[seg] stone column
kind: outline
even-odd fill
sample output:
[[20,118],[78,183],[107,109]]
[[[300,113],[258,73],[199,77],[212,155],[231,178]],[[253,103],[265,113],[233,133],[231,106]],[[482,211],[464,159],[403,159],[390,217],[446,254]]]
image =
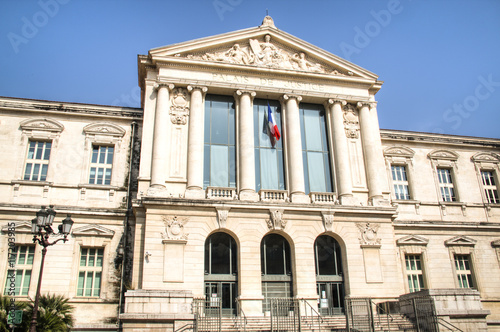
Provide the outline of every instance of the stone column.
[[168,156],[168,151],[170,127],[169,124],[170,120],[169,109],[169,90],[175,88],[173,84],[160,83],[155,86],[157,89],[157,96],[154,127],[153,142],[151,177],[151,187],[160,189],[165,188],[165,184],[167,176]]
[[235,98],[239,98],[238,128],[239,146],[238,152],[239,160],[239,196],[240,200],[245,200],[258,201],[258,194],[255,193],[255,167],[254,144],[254,125],[253,102],[256,93],[252,91],[237,90]]
[[189,86],[186,88],[191,92],[190,105],[189,127],[188,140],[187,171],[187,189],[185,195],[186,198],[203,198],[205,197],[203,189],[204,161],[204,98],[207,91],[207,87]]
[[376,118],[376,110],[371,112],[370,108],[375,108],[375,103],[362,102],[358,102],[359,116],[363,151],[365,159],[366,172],[369,192],[369,202],[373,205],[388,205],[388,201],[386,202],[383,198],[383,191],[385,188],[384,182],[387,176],[385,173],[385,169],[380,135],[378,125],[378,121]]
[[329,99],[328,103],[331,114],[331,121],[330,128],[332,129],[335,167],[335,171],[337,182],[337,192],[340,203],[344,205],[353,205],[356,203],[352,192],[352,179],[347,138],[346,136],[342,106],[346,106],[346,101],[340,100]]
[[305,189],[304,174],[302,152],[301,131],[299,109],[299,103],[302,99],[302,96],[284,95],[283,99],[285,102],[286,128],[284,133],[286,141],[288,162],[288,176],[289,192],[292,202],[303,203],[310,203],[309,197],[305,195]]

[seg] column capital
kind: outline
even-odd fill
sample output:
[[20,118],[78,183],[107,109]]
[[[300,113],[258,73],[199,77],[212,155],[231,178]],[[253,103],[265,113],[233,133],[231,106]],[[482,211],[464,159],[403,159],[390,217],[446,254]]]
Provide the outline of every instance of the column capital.
[[368,101],[359,101],[357,104],[357,108],[360,109],[364,107],[368,107],[369,109],[374,108],[376,107],[377,103],[378,102]]
[[298,103],[299,102],[302,100],[302,97],[298,95],[292,95],[286,94],[282,96],[282,99],[286,101],[288,101],[290,99],[296,99]]
[[208,90],[209,89],[205,86],[199,86],[189,85],[188,84],[187,89],[190,93],[194,91],[195,90],[199,90],[203,93],[206,93]]
[[156,82],[153,86],[155,90],[159,90],[160,88],[165,87],[169,89],[169,90],[173,90],[175,87],[175,85],[171,83],[161,82]]
[[328,105],[332,105],[332,106],[338,103],[342,105],[343,106],[345,106],[347,103],[347,101],[340,99],[328,99],[326,103]]
[[254,98],[256,96],[256,92],[255,91],[247,90],[238,90],[234,93],[238,96],[241,96],[245,94],[249,94],[251,98]]

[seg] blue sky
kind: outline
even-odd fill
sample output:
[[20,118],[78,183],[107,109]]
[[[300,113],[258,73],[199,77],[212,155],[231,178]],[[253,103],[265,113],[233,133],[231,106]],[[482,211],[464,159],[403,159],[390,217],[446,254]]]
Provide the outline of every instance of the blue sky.
[[377,74],[384,84],[376,96],[381,128],[500,138],[500,0],[375,0],[325,1],[239,0],[185,0],[179,1],[133,0],[0,0],[0,96],[6,96],[72,102],[139,107],[137,75],[137,54],[145,54],[153,48],[260,25],[268,9],[278,28],[352,62]]

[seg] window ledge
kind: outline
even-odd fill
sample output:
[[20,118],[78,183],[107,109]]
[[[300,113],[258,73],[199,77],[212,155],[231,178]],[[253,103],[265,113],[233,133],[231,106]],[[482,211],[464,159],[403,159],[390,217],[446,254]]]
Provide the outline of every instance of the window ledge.
[[468,204],[465,202],[458,202],[460,201],[448,202],[441,201],[440,200],[439,205],[457,206],[465,206]]
[[408,200],[400,199],[393,199],[392,201],[393,203],[402,204],[421,204],[421,201],[417,200],[411,200],[413,199]]
[[105,185],[87,184],[78,184],[78,188],[94,189],[105,190],[121,190],[121,189],[125,190],[125,188],[111,185]]
[[44,186],[52,186],[53,184],[53,182],[43,181],[23,180],[14,180],[10,182],[12,183],[10,184],[18,184],[27,185]]

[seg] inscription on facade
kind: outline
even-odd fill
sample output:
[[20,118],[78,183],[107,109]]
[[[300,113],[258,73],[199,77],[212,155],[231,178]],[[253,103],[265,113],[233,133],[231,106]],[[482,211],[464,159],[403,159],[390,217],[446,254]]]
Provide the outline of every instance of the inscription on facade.
[[298,89],[316,91],[320,91],[322,92],[326,90],[325,85],[313,83],[296,81],[288,80],[282,80],[267,78],[260,78],[242,75],[232,75],[212,73],[212,79],[218,81],[234,83],[241,83],[272,87],[283,88]]

